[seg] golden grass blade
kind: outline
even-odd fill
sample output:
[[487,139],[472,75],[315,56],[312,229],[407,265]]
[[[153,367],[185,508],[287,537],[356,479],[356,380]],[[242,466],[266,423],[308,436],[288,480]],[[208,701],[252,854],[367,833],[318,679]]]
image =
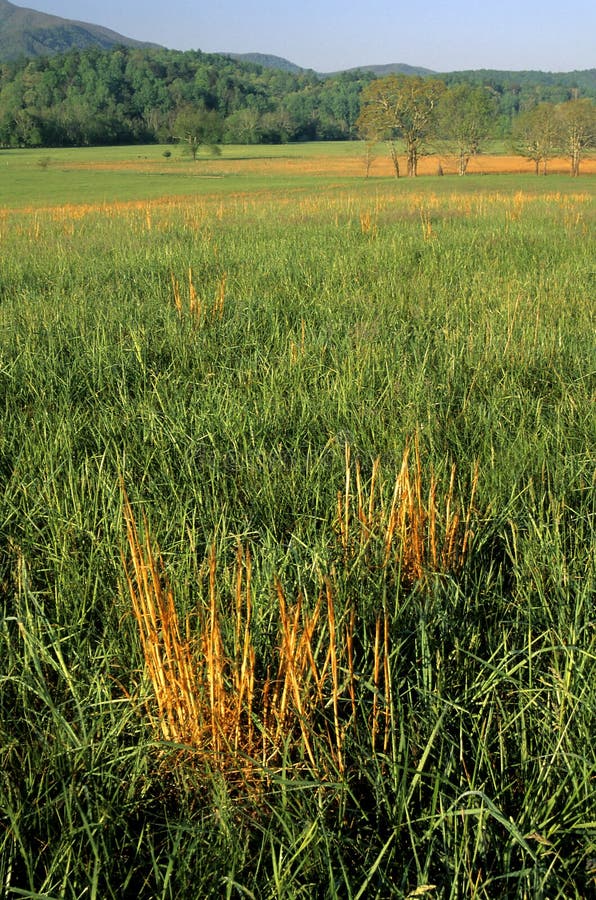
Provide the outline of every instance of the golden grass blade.
[[391,710],[393,709],[390,670],[389,618],[387,611],[385,608],[383,618],[383,671],[384,683],[385,705],[385,728],[383,748],[385,754],[387,751],[389,742],[391,727]]
[[[358,546],[368,548],[364,559],[371,565],[377,565],[384,568],[397,563],[402,583],[408,587],[433,572],[460,572],[469,551],[472,535],[471,522],[478,480],[477,465],[472,480],[470,499],[466,506],[466,521],[462,531],[459,505],[455,500],[456,466],[452,465],[449,484],[444,494],[440,494],[438,479],[432,467],[425,481],[418,434],[414,439],[406,445],[388,508],[384,503],[379,459],[374,460],[367,499],[359,462],[356,463],[356,488],[353,497],[350,469],[350,448],[345,446],[346,476],[344,490],[338,493],[337,513],[339,525],[339,538],[346,564],[352,559]],[[375,545],[379,546],[382,541],[382,559],[375,562]],[[359,532],[348,538],[348,528],[358,528]],[[376,500],[377,485],[380,485],[380,503]]]
[[145,520],[145,542],[141,541],[132,508],[127,494],[122,484],[123,506],[131,563],[123,558],[123,562],[134,614],[138,626],[147,672],[153,687],[159,716],[159,727],[165,739],[183,742],[192,740],[195,730],[200,725],[196,702],[196,687],[188,645],[182,641],[172,592],[167,580],[161,559],[153,552]]
[[[195,756],[232,778],[267,779],[266,773],[257,774],[256,753],[264,767],[292,761],[326,778],[330,760],[341,777],[345,772],[345,743],[349,728],[358,728],[357,678],[354,645],[356,610],[349,602],[342,612],[343,626],[338,623],[333,575],[325,577],[314,609],[310,612],[301,593],[291,605],[278,578],[275,582],[279,622],[279,637],[274,664],[275,677],[257,681],[257,660],[252,638],[252,564],[250,552],[239,544],[231,579],[231,652],[226,654],[215,545],[207,554],[208,589],[205,607],[197,616],[199,635],[193,645],[187,629],[183,639],[172,590],[159,552],[154,550],[145,516],[141,535],[130,501],[122,484],[123,510],[129,553],[122,561],[147,671],[155,699],[151,720],[165,740],[186,744]],[[433,571],[459,571],[470,548],[478,469],[474,470],[463,530],[455,496],[456,474],[453,466],[448,487],[441,497],[436,476],[431,469],[426,494],[418,438],[405,449],[389,505],[384,504],[380,460],[373,462],[370,483],[366,485],[357,461],[353,489],[350,445],[345,445],[345,485],[338,495],[338,539],[347,562],[352,552],[363,565],[395,565],[405,586]],[[371,752],[388,751],[393,724],[390,652],[390,620],[386,608],[376,617],[372,664],[373,691],[370,728]],[[344,722],[339,715],[344,698],[349,704],[350,715]],[[375,545],[380,555],[375,564]]]
[[338,708],[339,690],[338,662],[337,658],[336,635],[335,609],[334,604],[333,595],[329,579],[326,580],[327,612],[328,616],[329,638],[329,645],[331,657],[332,691],[333,716],[334,722],[336,757],[336,762],[339,772],[343,774],[344,768],[342,749],[342,736],[340,728]]
[[171,274],[171,279],[175,306],[179,316],[182,316],[183,310],[179,284],[173,272]]
[[373,755],[376,750],[376,739],[378,731],[378,720],[379,712],[378,707],[379,703],[378,698],[381,666],[380,663],[380,632],[381,624],[380,617],[377,616],[375,627],[375,636],[373,654],[373,685],[374,689],[373,698],[372,721],[371,732],[371,747]]

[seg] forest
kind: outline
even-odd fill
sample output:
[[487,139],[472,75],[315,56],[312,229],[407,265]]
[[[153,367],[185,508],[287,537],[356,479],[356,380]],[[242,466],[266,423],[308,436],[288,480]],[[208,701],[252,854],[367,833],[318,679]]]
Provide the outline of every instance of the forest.
[[[323,140],[347,140],[363,137],[358,128],[362,91],[376,79],[371,72],[351,71],[325,77],[311,71],[290,72],[237,61],[225,56],[193,51],[123,48],[74,50],[65,54],[1,63],[0,68],[0,147],[53,147],[175,142],[182,139],[190,112],[202,114],[200,142],[249,144]],[[448,91],[466,84],[480,90],[490,102],[490,138],[507,139],[518,116],[542,104],[560,104],[574,99],[596,97],[596,70],[564,74],[485,71],[451,73],[438,77]]]

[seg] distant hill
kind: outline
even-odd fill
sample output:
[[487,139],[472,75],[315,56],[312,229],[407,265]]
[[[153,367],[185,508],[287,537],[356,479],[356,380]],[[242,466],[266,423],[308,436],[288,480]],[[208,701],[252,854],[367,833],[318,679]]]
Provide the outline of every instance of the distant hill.
[[225,53],[225,55],[239,62],[250,63],[259,65],[265,68],[270,68],[277,69],[295,74],[299,74],[301,72],[308,71],[286,59],[275,55],[254,52],[252,53]]
[[[58,17],[15,5],[7,0],[0,0],[0,61],[39,57],[65,53],[72,49],[100,48],[106,50],[119,45],[140,48],[158,48],[159,45],[135,40],[101,26]],[[565,89],[578,91],[581,96],[596,96],[596,69],[564,73],[533,71],[468,70],[439,73],[427,68],[400,63],[363,65],[333,72],[314,72],[319,78],[325,79],[340,75],[345,72],[380,77],[395,73],[425,76],[439,76],[448,83],[464,81],[475,83],[505,86],[509,89],[531,85],[551,86],[553,91],[549,99],[556,103],[567,98],[564,94]],[[280,56],[262,53],[223,53],[218,56],[229,58],[239,63],[255,64],[267,69],[277,69],[293,75],[312,72]]]
[[[436,75],[437,73],[427,68],[413,66],[402,63],[394,63],[390,64],[377,64],[354,67],[343,71],[354,72],[369,72],[379,77],[382,77],[393,74],[400,74],[416,76]],[[328,76],[332,76],[340,74],[339,72],[324,73]]]
[[[400,63],[380,65],[369,65],[354,67],[349,69],[323,73],[317,72],[316,74],[323,78],[335,76],[347,72],[369,72],[381,77],[388,74],[399,73],[410,75],[428,75],[437,74],[429,69]],[[310,72],[314,70],[306,69],[284,58],[275,55],[259,53],[226,53],[226,55],[239,62],[246,62],[256,64],[266,68],[272,68],[296,74],[303,72]]]
[[[580,70],[569,72],[549,72],[537,70],[498,70],[486,69],[440,72],[426,68],[402,63],[364,65],[343,70],[314,74],[323,79],[339,76],[344,73],[370,73],[378,78],[393,74],[397,74],[439,77],[449,83],[467,82],[481,84],[494,84],[508,86],[516,86],[539,85],[544,87],[577,89],[581,96],[596,97],[596,69]],[[313,71],[299,66],[289,60],[274,55],[258,53],[239,54],[228,52],[227,56],[238,62],[248,62],[267,68],[279,69],[294,74]],[[556,102],[567,98],[553,95],[552,99]]]
[[467,70],[442,73],[440,77],[448,83],[463,81],[480,84],[499,84],[505,86],[517,86],[540,85],[544,87],[578,89],[582,96],[596,96],[596,69],[578,70],[567,72],[550,72],[538,70],[502,70],[480,69],[478,70]]
[[157,45],[137,41],[100,26],[66,19],[14,5],[6,0],[0,0],[0,60],[9,60],[21,57],[35,57],[67,52],[73,48],[83,49],[94,46],[106,49],[119,45],[134,47],[149,47]]

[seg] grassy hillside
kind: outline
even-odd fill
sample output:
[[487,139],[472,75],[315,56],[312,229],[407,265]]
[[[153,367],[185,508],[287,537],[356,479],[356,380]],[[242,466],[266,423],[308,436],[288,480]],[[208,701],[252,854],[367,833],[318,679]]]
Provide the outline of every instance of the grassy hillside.
[[128,38],[101,26],[69,20],[15,5],[5,0],[0,0],[0,59],[4,60],[17,59],[22,56],[31,57],[62,53],[74,48],[82,49],[93,46],[107,49],[119,45],[142,47],[156,46]]

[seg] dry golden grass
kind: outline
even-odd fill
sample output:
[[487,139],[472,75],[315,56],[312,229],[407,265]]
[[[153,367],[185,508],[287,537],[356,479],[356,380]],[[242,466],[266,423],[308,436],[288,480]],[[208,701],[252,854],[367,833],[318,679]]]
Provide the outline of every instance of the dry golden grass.
[[199,295],[194,283],[192,268],[188,269],[188,286],[187,295],[172,271],[171,277],[174,305],[180,318],[187,316],[199,326],[207,318],[212,321],[223,318],[225,302],[225,296],[227,280],[227,273],[223,272],[219,278],[214,296],[210,302],[203,297]]
[[[247,175],[306,176],[357,177],[364,176],[366,171],[366,161],[363,147],[358,143],[354,143],[354,151],[340,156],[334,156],[323,153],[301,157],[284,157],[226,158],[226,150],[224,146],[222,157],[201,159],[195,164],[197,174],[216,176],[227,175]],[[68,169],[155,174],[188,174],[190,162],[184,159],[172,159],[166,163],[158,158],[117,161],[69,162]],[[471,158],[468,167],[469,174],[533,174],[535,164],[530,160],[511,154],[482,154]],[[444,153],[420,157],[418,168],[419,175],[437,175],[440,166],[445,175],[458,174],[458,160]],[[371,176],[394,176],[393,164],[388,154],[379,148],[372,161],[370,171]],[[568,158],[559,157],[548,161],[548,173],[569,174],[570,165]],[[581,174],[596,174],[596,157],[586,157],[581,164]],[[405,156],[399,157],[400,170],[405,172],[407,160]]]
[[[276,583],[279,617],[279,635],[274,670],[257,682],[257,662],[251,634],[252,609],[250,553],[239,546],[234,574],[233,647],[226,648],[221,625],[216,556],[213,547],[208,556],[209,596],[207,608],[199,611],[199,638],[183,637],[170,586],[158,551],[153,550],[146,520],[141,538],[129,499],[123,491],[124,512],[130,556],[123,559],[135,620],[138,626],[147,674],[153,689],[154,703],[150,714],[154,726],[166,741],[184,745],[196,759],[231,776],[253,781],[259,771],[266,773],[282,763],[305,764],[324,775],[330,759],[338,772],[343,771],[343,747],[345,724],[340,723],[338,712],[340,688],[339,667],[349,666],[353,617],[346,627],[336,624],[334,598],[329,583],[312,611],[307,611],[300,596],[294,605],[288,604],[281,583]],[[330,702],[334,715],[326,716],[323,709]],[[318,729],[313,726],[315,712],[321,713]],[[317,752],[322,742],[326,751],[323,755]],[[348,682],[353,682],[353,671],[348,670]],[[320,614],[325,603],[326,617]]]
[[471,525],[478,478],[477,467],[472,475],[469,498],[466,509],[462,510],[456,499],[456,467],[452,466],[448,486],[439,499],[436,475],[431,471],[428,489],[424,490],[422,464],[417,435],[410,446],[406,447],[401,468],[395,480],[390,503],[386,502],[379,459],[374,462],[368,489],[363,486],[360,465],[356,460],[353,476],[349,448],[346,444],[346,478],[344,490],[338,493],[337,519],[340,542],[346,559],[362,556],[385,568],[397,565],[402,583],[407,586],[421,580],[429,573],[459,573],[468,554],[473,536]]
[[[363,234],[375,237],[381,223],[406,216],[420,220],[425,239],[433,236],[431,219],[459,216],[483,218],[489,213],[510,221],[547,204],[552,207],[552,214],[562,214],[565,226],[584,216],[592,200],[589,190],[567,192],[546,190],[548,179],[537,179],[540,191],[518,190],[513,195],[506,190],[494,190],[494,180],[484,189],[461,191],[457,189],[462,179],[441,180],[441,189],[433,189],[438,181],[410,183],[408,191],[396,190],[394,179],[376,183],[374,201],[352,184],[339,191],[336,185],[323,184],[316,193],[295,191],[290,181],[284,189],[204,193],[197,195],[162,196],[152,199],[59,205],[44,207],[26,207],[16,211],[4,211],[4,227],[17,234],[25,232],[36,242],[45,228],[53,233],[57,228],[70,237],[77,235],[90,220],[99,219],[102,225],[124,223],[131,234],[166,233],[173,227],[195,233],[200,232],[204,242],[213,243],[215,230],[224,221],[245,221],[248,216],[260,221],[278,221],[282,217],[285,224],[302,224],[318,220],[340,225],[353,220]],[[189,280],[187,272],[181,278],[178,274],[180,302],[187,289],[180,286]],[[209,310],[215,301],[212,296],[202,299]],[[227,288],[223,281],[218,291],[219,302]]]
[[205,729],[204,712],[198,700],[198,688],[197,675],[193,668],[190,636],[182,637],[172,591],[167,579],[161,557],[152,550],[146,519],[144,523],[144,538],[140,536],[128,497],[124,491],[123,497],[128,543],[131,550],[130,560],[123,558],[135,619],[138,626],[147,672],[152,684],[157,708],[155,723],[165,740],[197,745],[202,743]]
[[[270,660],[258,659],[253,640],[252,566],[250,552],[239,544],[232,576],[233,596],[221,599],[216,552],[212,546],[207,558],[208,588],[203,605],[198,608],[198,633],[191,637],[188,622],[183,635],[170,584],[158,551],[153,548],[146,518],[140,531],[123,485],[123,507],[129,552],[123,564],[153,697],[149,716],[163,740],[185,746],[195,761],[251,784],[282,766],[304,766],[321,778],[340,778],[346,770],[345,739],[357,736],[360,746],[368,742],[371,752],[386,751],[390,737],[391,693],[390,663],[391,639],[387,610],[378,611],[373,644],[357,675],[354,660],[355,605],[349,602],[340,615],[336,605],[335,570],[323,580],[314,608],[308,608],[302,595],[290,604],[280,581],[275,580],[279,635]],[[470,550],[472,513],[478,473],[473,474],[469,503],[463,512],[455,501],[455,468],[440,504],[436,479],[431,472],[429,488],[424,494],[420,451],[417,439],[406,449],[389,503],[385,503],[380,463],[374,463],[368,489],[364,489],[359,465],[352,467],[350,451],[347,447],[345,488],[338,494],[337,527],[340,549],[349,568],[358,563],[376,570],[392,568],[406,590],[432,572],[459,572]],[[369,700],[356,697],[357,680],[373,685]],[[221,608],[228,610],[227,630],[221,620]]]

